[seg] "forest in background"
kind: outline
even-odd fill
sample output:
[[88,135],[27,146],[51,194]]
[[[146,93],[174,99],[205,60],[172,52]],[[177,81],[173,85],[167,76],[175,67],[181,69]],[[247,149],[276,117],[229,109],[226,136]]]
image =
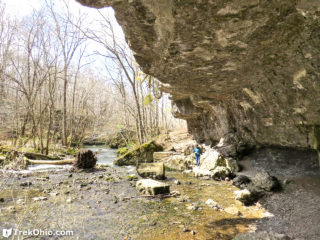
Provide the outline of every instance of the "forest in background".
[[44,0],[40,9],[35,9],[21,19],[10,15],[4,3],[0,1],[0,125],[1,143],[17,147],[28,147],[45,154],[49,153],[53,149],[62,146],[69,147],[81,145],[86,138],[105,138],[112,135],[116,132],[125,131],[134,132],[133,140],[140,144],[149,140],[155,136],[184,124],[180,121],[173,118],[171,112],[171,105],[168,95],[160,91],[160,84],[158,80],[143,73],[134,59],[133,54],[124,39],[123,34],[118,34],[117,26],[111,9],[95,10],[97,16],[93,19],[84,12],[76,11],[71,7],[69,1],[60,1]]

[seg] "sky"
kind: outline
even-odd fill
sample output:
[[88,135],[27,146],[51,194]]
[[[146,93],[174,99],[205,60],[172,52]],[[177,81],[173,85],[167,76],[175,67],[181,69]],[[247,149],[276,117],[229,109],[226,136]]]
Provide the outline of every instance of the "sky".
[[[5,4],[7,9],[10,15],[17,17],[21,19],[25,16],[31,13],[33,9],[40,9],[41,7],[45,2],[45,0],[0,0],[0,2],[6,3]],[[97,14],[97,10],[96,9],[83,6],[75,0],[69,0],[70,8],[73,9],[75,13],[79,12],[79,10],[84,13],[88,15],[90,19],[99,19],[99,14]],[[120,26],[117,22],[114,16],[114,12],[112,8],[108,7],[100,10],[103,12],[107,12],[109,15],[113,24],[115,30],[118,37],[120,37],[124,38],[123,32],[121,27]],[[55,0],[54,3],[59,5],[59,1]]]
[[[31,12],[33,8],[37,9],[41,8],[41,5],[44,4],[45,0],[0,0],[1,3],[1,1],[6,4],[7,9],[14,15],[18,17],[22,17],[26,15]],[[83,6],[80,4],[75,0],[69,0],[71,8],[77,11],[80,9],[82,10],[91,13],[94,17],[95,9],[90,8]],[[54,1],[55,3],[59,3],[59,1]]]
[[[10,15],[19,19],[24,19],[22,18],[30,14],[31,14],[33,9],[41,9],[41,6],[45,4],[45,0],[0,0],[2,2],[6,5],[6,12]],[[96,56],[90,56],[96,51],[103,52],[103,48],[95,42],[88,42],[87,45],[87,56],[84,61],[92,63],[89,65],[97,70],[96,72],[104,71],[105,69],[104,62]],[[82,5],[75,0],[69,0],[69,9],[72,9],[73,14],[77,15],[78,13],[87,15],[88,22],[96,20],[102,20],[101,16],[97,13],[97,9],[87,7]],[[114,12],[111,7],[107,7],[99,10],[104,14],[108,14],[113,26],[116,35],[118,39],[125,41],[124,35],[122,29],[115,19]],[[58,8],[63,9],[64,5],[58,0],[53,0],[57,10]],[[93,29],[95,26],[90,25]]]
[[3,3],[5,3],[6,7],[10,13],[11,14],[18,17],[18,18],[22,18],[25,15],[31,12],[33,8],[39,8],[40,6],[40,2],[42,1],[36,0],[26,0],[28,1],[22,0],[2,0]]

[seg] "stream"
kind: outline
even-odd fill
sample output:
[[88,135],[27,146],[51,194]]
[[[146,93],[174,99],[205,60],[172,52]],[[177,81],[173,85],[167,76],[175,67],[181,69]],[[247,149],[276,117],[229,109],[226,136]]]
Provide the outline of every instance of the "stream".
[[[93,145],[86,145],[81,148],[89,149],[96,153],[97,159],[97,164],[107,166],[105,165],[117,168],[118,166],[113,165],[113,160],[117,157],[116,150],[106,147],[108,146],[100,145],[99,146]],[[62,170],[66,170],[71,169],[72,166],[70,164],[68,165],[62,165],[42,164],[36,164],[32,165],[29,165],[27,171],[25,172],[40,171],[50,171],[55,170],[57,171]],[[132,166],[126,166],[127,171],[133,174],[135,172],[135,168]]]
[[[27,172],[11,173],[0,173],[0,195],[3,200],[0,204],[2,211],[0,218],[0,227],[7,228],[13,227],[21,229],[36,228],[74,230],[75,236],[66,239],[108,239],[112,240],[135,239],[165,239],[169,240],[182,239],[186,240],[205,239],[228,240],[240,233],[253,229],[257,220],[268,215],[264,209],[260,206],[245,207],[239,202],[235,200],[233,192],[238,189],[229,182],[222,181],[218,182],[206,179],[195,178],[192,173],[186,173],[170,171],[165,173],[168,178],[164,181],[170,184],[170,190],[179,192],[178,196],[165,199],[140,197],[135,189],[136,181],[128,177],[136,173],[134,166],[122,167],[113,166],[113,160],[116,156],[115,151],[101,146],[91,146],[87,148],[97,152],[98,164],[94,172],[70,172],[67,167],[63,168],[55,166],[32,166]],[[208,199],[212,199],[220,205],[222,209],[214,209],[205,204]],[[35,201],[34,198],[45,197],[45,201]],[[176,184],[175,180],[179,180],[180,184]]]
[[[137,181],[129,177],[136,173],[134,166],[123,167],[113,166],[113,160],[116,156],[115,151],[101,146],[85,146],[97,153],[98,165],[94,171],[84,172],[70,172],[66,166],[61,168],[53,165],[32,165],[26,173],[22,171],[13,173],[0,172],[0,207],[1,211],[0,220],[0,228],[8,228],[12,227],[21,229],[36,228],[73,230],[75,235],[63,239],[94,239],[121,240],[125,239],[154,240],[198,239],[231,240],[238,234],[257,229],[261,231],[272,231],[310,240],[316,240],[320,236],[318,224],[320,220],[318,212],[320,204],[319,178],[302,176],[288,178],[290,182],[282,192],[272,194],[253,206],[244,206],[234,198],[234,191],[239,190],[229,181],[214,181],[210,179],[195,178],[192,173],[187,173],[172,171],[166,171],[167,180],[163,180],[170,185],[170,190],[179,192],[178,196],[164,199],[143,197],[138,195],[135,186]],[[264,153],[263,157],[254,155],[242,162],[243,166],[250,159],[260,159],[259,166],[265,162],[270,165],[270,158],[266,158]],[[209,199],[215,201],[221,208],[215,209],[210,207],[205,203]],[[293,173],[297,164],[290,157],[293,168],[289,173]],[[34,201],[35,197],[46,197],[45,201]],[[282,158],[277,152],[271,152],[273,156],[279,156],[276,160]],[[248,168],[244,167],[244,173],[251,170]],[[296,158],[300,159],[299,155],[295,154]],[[176,184],[177,179],[181,184]]]

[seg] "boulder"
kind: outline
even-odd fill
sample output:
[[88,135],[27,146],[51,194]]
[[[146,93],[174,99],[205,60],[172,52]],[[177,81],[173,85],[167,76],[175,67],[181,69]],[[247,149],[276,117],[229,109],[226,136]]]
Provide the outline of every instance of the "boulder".
[[162,151],[163,147],[154,141],[150,141],[148,142],[143,144],[129,151],[123,155],[114,160],[114,165],[122,166],[125,165],[135,165],[139,162],[153,162],[153,153],[155,152]]
[[270,191],[275,190],[280,186],[278,181],[276,177],[272,176],[267,172],[265,171],[264,171],[257,173],[252,179],[252,183],[257,187],[266,191]]
[[251,182],[250,178],[244,175],[240,175],[236,177],[233,180],[232,184],[237,187],[241,189],[247,188],[245,187]]
[[150,179],[143,179],[136,182],[136,188],[139,194],[148,195],[154,195],[170,193],[170,187],[168,184],[157,181]]
[[135,141],[136,139],[136,134],[134,131],[127,129],[122,129],[116,133],[104,142],[109,146],[109,147],[114,149],[126,147],[129,141]]
[[126,144],[125,140],[124,140],[121,138],[112,138],[112,140],[111,138],[109,142],[108,140],[108,146],[109,144],[110,148],[114,149],[121,148],[126,146]]
[[215,179],[224,179],[222,180],[226,179],[226,178],[231,176],[231,172],[227,167],[223,167],[219,166],[215,168],[212,172],[212,177]]
[[96,156],[95,155],[91,150],[85,149],[80,149],[78,153],[76,155],[75,160],[73,164],[73,167],[77,169],[90,169],[95,167],[97,160]]
[[187,156],[181,153],[170,151],[166,152],[154,152],[153,154],[153,158],[154,162],[163,162],[167,168],[182,171],[188,169],[190,169],[192,164],[194,163],[194,159],[193,155],[191,155]]
[[224,167],[228,168],[231,172],[238,172],[240,169],[237,160],[229,157],[224,157],[218,149],[209,148],[208,150],[207,148],[205,153],[201,155],[201,169],[205,169],[211,171],[218,167]]
[[230,169],[231,172],[239,172],[240,170],[240,168],[236,159],[231,158],[227,158],[225,159],[226,163],[226,167],[229,169]]
[[191,167],[194,163],[195,161],[193,155],[186,156],[182,154],[178,155],[173,155],[168,159],[164,162],[166,167],[170,168],[171,169],[182,171],[187,169],[191,169]]
[[178,153],[172,151],[168,151],[166,152],[154,152],[153,154],[153,158],[154,162],[162,162],[168,159],[174,155],[177,155]]
[[119,148],[116,150],[117,156],[121,156],[126,154],[129,150],[128,147],[123,147]]
[[194,167],[193,170],[192,170],[196,178],[197,177],[203,177],[207,176],[211,178],[213,175],[214,174],[210,171],[205,169],[202,169],[198,167]]
[[[192,144],[188,145],[183,149],[183,151],[184,155],[189,155],[193,154],[194,145]],[[200,150],[203,152],[203,149]]]
[[256,200],[256,198],[254,194],[247,189],[242,189],[244,190],[235,191],[235,193],[234,191],[235,199],[241,202],[245,205],[249,205],[253,204]]
[[244,190],[240,191],[235,191],[236,199],[242,202],[246,205],[250,205],[257,201],[257,200],[265,194],[265,191],[270,191],[278,189],[279,185],[279,184],[276,178],[271,176],[266,172],[262,172],[257,174],[254,178],[250,179],[249,177],[242,175],[237,176],[233,180],[233,185]]
[[139,175],[140,176],[144,178],[149,178],[161,180],[161,179],[165,179],[165,171],[164,164],[159,162],[157,163],[138,163],[136,170]]
[[218,166],[225,166],[225,160],[219,152],[213,149],[207,149],[207,151],[203,154],[201,156],[201,161],[200,159],[201,165],[200,169],[208,170],[210,171],[214,169]]
[[86,145],[105,145],[106,143],[106,139],[102,137],[96,136],[95,136],[88,138],[84,139],[83,144]]

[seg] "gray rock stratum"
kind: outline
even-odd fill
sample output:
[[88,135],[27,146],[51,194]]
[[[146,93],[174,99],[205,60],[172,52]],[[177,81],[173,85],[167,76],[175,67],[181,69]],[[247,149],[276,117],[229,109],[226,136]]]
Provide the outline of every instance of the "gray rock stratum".
[[238,153],[246,146],[263,145],[274,145],[320,149],[320,1],[314,0],[157,0],[77,0],[85,5],[98,8],[112,6],[115,10],[117,20],[123,28],[128,42],[143,71],[156,77],[163,83],[162,90],[171,93],[174,104],[174,116],[187,120],[189,131],[200,141],[216,144],[223,136],[232,134]]

